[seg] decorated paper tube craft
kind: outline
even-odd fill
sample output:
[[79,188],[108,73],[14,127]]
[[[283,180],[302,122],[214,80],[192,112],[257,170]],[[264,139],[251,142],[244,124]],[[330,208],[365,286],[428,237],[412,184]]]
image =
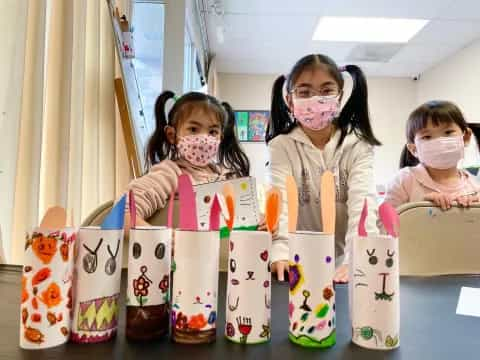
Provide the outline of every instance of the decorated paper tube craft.
[[387,203],[383,203],[379,209],[380,219],[387,233],[386,235],[366,234],[364,223],[367,216],[367,204],[365,200],[363,215],[358,226],[359,236],[353,240],[350,264],[349,303],[352,332],[352,341],[359,346],[371,349],[388,350],[398,347],[400,343],[400,304],[399,281],[399,260],[398,239],[399,219],[395,210]]
[[211,223],[210,231],[198,231],[195,210],[195,198],[193,194],[192,185],[188,175],[180,175],[179,180],[179,193],[180,209],[189,209],[189,211],[180,211],[180,227],[175,232],[172,302],[171,318],[172,334],[173,341],[180,343],[193,344],[210,343],[216,341],[217,300],[218,296],[219,242],[218,219],[221,213],[217,198],[213,200],[210,219]]
[[[271,295],[270,255],[271,243],[271,236],[270,232],[238,230],[230,232],[229,248],[227,294],[225,336],[233,342],[244,344],[258,344],[270,341]],[[267,216],[271,224],[275,228],[278,222],[279,209],[281,197],[279,191],[274,188],[267,197]],[[230,218],[233,217],[230,207]]]
[[[133,222],[130,230],[128,260],[126,335],[128,339],[135,340],[150,340],[159,338],[168,333],[169,329],[169,305],[171,258],[171,238],[172,232],[171,228],[163,227],[146,226],[138,227]],[[131,219],[135,218],[133,212],[134,207],[130,206]],[[129,198],[133,199],[134,194],[130,193]]]
[[100,227],[81,227],[79,233],[75,266],[74,304],[73,323],[71,334],[71,341],[78,343],[96,343],[106,341],[115,336],[118,324],[119,308],[120,285],[122,261],[123,228],[126,196],[123,196],[121,200],[115,205]]
[[76,233],[74,229],[65,227],[66,219],[66,211],[62,208],[56,207],[48,210],[40,226],[27,236],[26,240],[23,273],[21,280],[20,329],[20,347],[27,349],[42,349],[60,345],[68,341],[70,333],[72,302],[73,252],[76,239]]
[[323,174],[321,181],[321,213],[324,232],[304,231],[297,231],[296,226],[298,211],[298,193],[294,178],[287,178],[287,193],[289,213],[289,304],[288,308],[289,316],[289,339],[294,343],[304,347],[321,348],[332,347],[336,342],[335,317],[335,292],[333,281],[335,270],[335,247],[334,243],[335,229],[335,197],[333,175],[328,171]]

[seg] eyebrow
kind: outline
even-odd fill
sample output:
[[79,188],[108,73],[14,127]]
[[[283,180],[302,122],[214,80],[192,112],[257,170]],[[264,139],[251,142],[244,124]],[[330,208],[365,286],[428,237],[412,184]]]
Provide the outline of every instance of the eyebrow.
[[[331,81],[327,81],[321,85],[322,88],[328,86],[337,86],[337,84],[335,82]],[[296,86],[298,87],[308,87],[313,88],[312,84],[308,83],[301,83]]]

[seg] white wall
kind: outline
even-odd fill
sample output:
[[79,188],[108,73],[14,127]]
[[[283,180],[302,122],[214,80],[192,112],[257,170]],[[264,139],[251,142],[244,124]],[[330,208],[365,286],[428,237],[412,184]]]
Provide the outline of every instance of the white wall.
[[429,70],[422,74],[418,84],[418,104],[422,103],[426,101],[435,99],[448,100],[455,102],[462,110],[468,122],[480,123],[480,100],[479,96],[480,78],[480,39],[469,46],[441,62]]
[[[416,92],[415,83],[411,79],[401,78],[368,78],[369,90],[369,103],[374,131],[376,135],[384,145],[377,149],[375,164],[376,184],[384,184],[392,178],[398,169],[398,164],[401,150],[405,141],[405,125],[408,115],[414,107],[416,102]],[[277,75],[252,75],[219,73],[220,98],[231,103],[235,110],[268,110],[270,106],[271,87]],[[261,143],[244,143],[244,148],[252,163],[252,176],[256,177],[261,184],[265,178],[265,166],[268,156],[265,144]],[[346,91],[347,95],[351,86],[347,77]]]

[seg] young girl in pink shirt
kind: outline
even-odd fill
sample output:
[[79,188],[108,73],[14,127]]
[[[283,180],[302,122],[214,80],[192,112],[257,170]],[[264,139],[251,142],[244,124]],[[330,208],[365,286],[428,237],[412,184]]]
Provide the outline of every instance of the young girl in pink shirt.
[[412,112],[407,123],[407,144],[402,159],[410,158],[409,165],[419,165],[402,167],[406,164],[401,164],[402,169],[387,189],[386,201],[397,207],[405,203],[421,201],[431,201],[444,210],[450,209],[455,201],[461,206],[467,207],[480,200],[478,193],[480,187],[468,173],[457,168],[459,161],[463,159],[465,146],[470,140],[472,133],[459,109],[455,104],[445,101],[431,101],[422,105]]

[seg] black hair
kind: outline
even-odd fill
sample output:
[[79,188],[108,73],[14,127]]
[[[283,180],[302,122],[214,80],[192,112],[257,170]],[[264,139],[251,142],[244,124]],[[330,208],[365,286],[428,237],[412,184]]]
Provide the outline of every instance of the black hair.
[[[287,134],[298,124],[289,110],[284,98],[283,89],[285,84],[287,93],[292,93],[296,81],[303,71],[319,66],[323,66],[335,80],[340,90],[344,89],[344,80],[340,70],[334,61],[327,56],[319,54],[311,54],[302,58],[295,64],[287,77],[283,76],[278,77],[274,83],[272,91],[271,106],[271,114],[267,128],[266,135],[266,141],[267,143],[280,134]],[[372,145],[381,145],[378,139],[374,136],[370,120],[368,108],[368,98],[367,83],[364,75],[361,69],[355,65],[347,65],[344,70],[350,74],[353,80],[353,86],[351,95],[346,103],[337,119],[335,119],[335,125],[341,130],[341,136],[337,147],[341,146],[346,136],[353,132],[361,139]]]
[[[235,117],[232,109],[228,103],[221,103],[214,97],[203,93],[195,92],[190,92],[177,99],[172,91],[164,91],[157,99],[155,105],[155,111],[156,127],[154,132],[149,139],[146,151],[146,159],[147,169],[165,159],[169,159],[173,160],[178,159],[178,155],[176,146],[168,141],[165,130],[167,126],[172,126],[176,130],[181,121],[193,111],[200,107],[206,111],[213,112],[221,124],[222,132],[222,139],[219,146],[219,163],[235,174],[237,177],[248,176],[250,167],[248,159],[239,144],[235,134]],[[165,110],[166,104],[171,99],[176,100],[167,116]]]
[[411,113],[407,122],[406,134],[408,143],[414,143],[416,133],[426,127],[430,120],[434,126],[439,126],[439,124],[450,123],[454,123],[458,125],[464,133],[469,127],[460,109],[453,103],[448,101],[434,100],[435,101],[430,101],[423,104],[418,107]]
[[405,167],[412,167],[416,166],[420,163],[418,159],[413,155],[410,152],[407,147],[407,145],[406,144],[402,150],[399,163],[399,168],[401,169]]

